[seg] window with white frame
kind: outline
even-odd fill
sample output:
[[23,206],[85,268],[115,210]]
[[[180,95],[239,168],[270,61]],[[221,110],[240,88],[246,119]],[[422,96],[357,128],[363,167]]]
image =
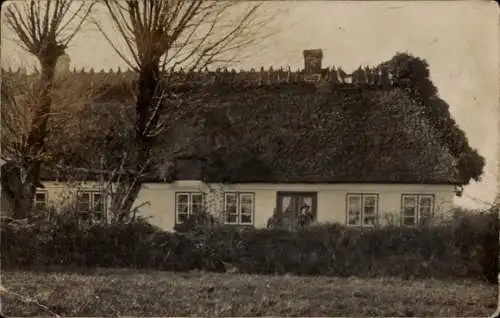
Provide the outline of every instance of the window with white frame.
[[235,224],[248,225],[253,224],[254,206],[254,193],[247,193],[234,192],[230,193],[224,193],[224,206],[225,216],[224,220],[226,224]]
[[181,193],[176,193],[175,207],[176,211],[176,223],[180,224],[186,221],[189,215],[197,213],[202,212],[205,206],[205,195],[200,192],[183,192]]
[[378,194],[347,194],[347,225],[356,226],[371,226],[375,225],[377,215],[378,211]]
[[37,190],[35,194],[34,201],[34,209],[37,211],[41,212],[46,210],[47,206],[47,191],[41,190]]
[[402,196],[402,212],[401,221],[403,225],[408,226],[413,226],[419,224],[428,224],[432,218],[434,205],[434,195],[405,194],[402,195]]
[[82,190],[78,191],[77,198],[77,209],[78,215],[80,220],[84,221],[93,222],[101,222],[105,220],[106,214],[107,201],[105,193],[98,191],[88,191]]

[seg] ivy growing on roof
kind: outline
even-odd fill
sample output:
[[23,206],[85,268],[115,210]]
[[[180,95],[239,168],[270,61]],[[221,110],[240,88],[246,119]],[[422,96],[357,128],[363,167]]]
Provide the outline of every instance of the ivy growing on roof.
[[395,85],[406,91],[415,102],[423,108],[424,113],[438,133],[437,136],[444,146],[446,146],[456,161],[458,177],[462,184],[467,184],[472,180],[478,181],[483,173],[485,163],[485,159],[478,152],[469,145],[466,134],[457,124],[449,112],[449,106],[446,101],[440,98],[437,89],[430,79],[429,64],[423,59],[419,58],[407,53],[398,53],[390,60],[381,64],[388,67],[394,76],[393,80]]

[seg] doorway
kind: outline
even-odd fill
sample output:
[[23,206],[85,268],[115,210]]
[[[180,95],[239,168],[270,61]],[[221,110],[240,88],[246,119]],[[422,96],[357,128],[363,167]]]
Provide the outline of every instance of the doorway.
[[277,192],[277,204],[276,208],[278,213],[281,214],[283,219],[282,224],[286,229],[291,230],[297,229],[299,225],[299,214],[303,211],[307,211],[312,214],[313,221],[315,221],[317,217],[317,192]]

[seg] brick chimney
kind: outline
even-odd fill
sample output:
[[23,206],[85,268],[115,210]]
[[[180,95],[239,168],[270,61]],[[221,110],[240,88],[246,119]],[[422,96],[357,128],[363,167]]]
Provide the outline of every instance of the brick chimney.
[[303,51],[304,61],[304,69],[306,74],[321,74],[323,53],[321,49],[309,49]]

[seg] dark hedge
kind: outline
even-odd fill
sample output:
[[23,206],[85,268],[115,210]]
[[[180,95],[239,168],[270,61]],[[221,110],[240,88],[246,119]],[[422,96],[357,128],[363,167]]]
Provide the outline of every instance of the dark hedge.
[[40,268],[48,266],[87,267],[124,267],[184,271],[196,269],[215,271],[224,271],[229,264],[243,273],[268,274],[283,274],[376,277],[381,276],[451,278],[471,278],[486,279],[493,283],[497,281],[498,265],[498,220],[496,212],[478,215],[469,215],[445,224],[429,228],[410,228],[390,227],[367,230],[351,228],[335,224],[310,226],[295,232],[276,229],[261,229],[216,227],[185,229],[181,232],[173,233],[162,231],[146,223],[98,225],[83,229],[70,222],[56,226],[31,225],[13,222],[2,225],[1,238],[1,259],[3,268]]

